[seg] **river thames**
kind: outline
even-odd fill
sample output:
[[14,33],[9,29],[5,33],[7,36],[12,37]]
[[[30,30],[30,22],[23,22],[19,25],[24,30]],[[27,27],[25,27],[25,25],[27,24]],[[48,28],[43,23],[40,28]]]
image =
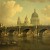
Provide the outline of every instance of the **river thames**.
[[17,42],[17,44],[15,45],[0,45],[0,50],[50,50],[50,45],[44,43],[44,44],[40,42],[40,41],[36,39],[36,41],[34,38],[34,40],[30,42],[28,41],[24,42],[24,41]]

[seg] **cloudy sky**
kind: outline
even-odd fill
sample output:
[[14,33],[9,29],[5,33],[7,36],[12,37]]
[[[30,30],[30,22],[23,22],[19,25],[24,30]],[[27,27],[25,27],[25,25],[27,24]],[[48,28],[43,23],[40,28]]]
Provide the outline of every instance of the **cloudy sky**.
[[2,23],[6,26],[16,26],[17,24],[17,18],[20,17],[21,21],[22,22],[23,22],[25,17],[27,16],[30,23],[30,20],[31,16],[34,11],[35,8],[37,13],[38,13],[41,26],[42,25],[50,25],[50,0],[0,0],[0,23]]

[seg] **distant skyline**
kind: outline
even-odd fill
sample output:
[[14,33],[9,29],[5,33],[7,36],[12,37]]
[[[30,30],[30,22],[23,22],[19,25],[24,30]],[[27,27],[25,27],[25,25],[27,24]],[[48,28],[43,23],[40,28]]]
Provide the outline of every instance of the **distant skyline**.
[[29,23],[30,21],[31,16],[34,11],[35,8],[38,15],[39,15],[40,25],[50,25],[50,0],[0,0],[0,23],[2,23],[6,26],[16,26],[17,24],[17,20],[19,16],[20,18],[22,23],[23,23],[26,16],[28,17]]

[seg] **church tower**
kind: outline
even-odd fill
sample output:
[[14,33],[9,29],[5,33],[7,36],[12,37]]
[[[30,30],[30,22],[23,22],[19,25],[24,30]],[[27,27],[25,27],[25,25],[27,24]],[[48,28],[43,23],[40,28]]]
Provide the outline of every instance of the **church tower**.
[[21,25],[21,21],[19,16],[17,22],[17,26],[20,26]]
[[28,26],[29,22],[27,17],[26,15],[24,22],[24,26]]

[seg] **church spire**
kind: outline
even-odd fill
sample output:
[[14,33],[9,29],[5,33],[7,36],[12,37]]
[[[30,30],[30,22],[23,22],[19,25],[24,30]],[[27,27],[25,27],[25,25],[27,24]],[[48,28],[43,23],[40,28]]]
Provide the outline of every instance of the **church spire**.
[[29,21],[28,20],[27,16],[26,16],[24,21],[24,25],[27,26]]
[[18,26],[21,25],[21,21],[19,16],[18,18],[17,23]]

